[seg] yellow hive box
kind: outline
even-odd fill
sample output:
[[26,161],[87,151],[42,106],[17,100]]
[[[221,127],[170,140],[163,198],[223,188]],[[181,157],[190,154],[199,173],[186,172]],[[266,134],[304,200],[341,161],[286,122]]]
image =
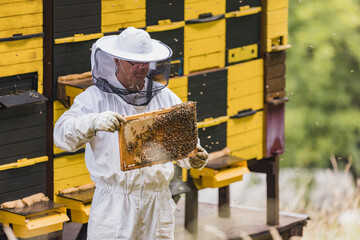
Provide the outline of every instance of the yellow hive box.
[[[247,162],[232,156],[225,156],[220,158],[226,158],[231,159],[235,158],[236,163],[226,166],[219,168],[214,168],[206,167],[201,170],[197,169],[190,169],[190,173],[193,178],[194,183],[198,189],[209,188],[220,188],[228,185],[235,182],[242,180],[244,174],[248,173],[250,171],[247,167]],[[210,165],[212,164],[207,164]]]
[[225,0],[185,0],[184,7],[184,18],[185,20],[194,19],[198,19],[201,14],[212,13],[212,15],[226,14],[225,13]]
[[208,22],[200,23],[189,24],[185,25],[184,32],[185,39],[184,42],[184,75],[197,71],[205,69],[220,67],[220,68],[225,66],[225,19],[216,20]]
[[102,33],[109,32],[118,31],[119,29],[124,28],[131,26],[137,28],[141,28],[146,27],[146,4],[145,0],[131,1],[102,0],[101,28]]
[[182,101],[182,102],[186,102],[188,98],[188,78],[187,76],[184,76],[180,77],[170,78],[168,86],[168,88],[174,92]]
[[244,117],[238,118],[229,119],[227,127],[227,145],[231,150],[231,155],[247,160],[253,159],[257,159],[259,160],[263,158],[263,111],[254,111],[249,115]]

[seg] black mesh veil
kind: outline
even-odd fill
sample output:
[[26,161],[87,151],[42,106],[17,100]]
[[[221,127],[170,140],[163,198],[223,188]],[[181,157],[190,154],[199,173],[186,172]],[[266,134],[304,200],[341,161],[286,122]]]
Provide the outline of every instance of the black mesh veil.
[[168,58],[158,61],[149,61],[149,69],[146,76],[144,87],[137,91],[130,90],[124,87],[116,77],[115,72],[120,70],[116,66],[114,59],[117,59],[126,61],[130,61],[136,64],[136,60],[122,58],[110,54],[102,50],[96,46],[96,42],[92,45],[92,54],[91,58],[93,82],[98,88],[105,92],[113,93],[118,95],[129,104],[139,106],[147,105],[151,100],[155,96],[164,88],[168,85],[170,74],[172,50],[166,45],[160,42],[169,49],[169,54]]

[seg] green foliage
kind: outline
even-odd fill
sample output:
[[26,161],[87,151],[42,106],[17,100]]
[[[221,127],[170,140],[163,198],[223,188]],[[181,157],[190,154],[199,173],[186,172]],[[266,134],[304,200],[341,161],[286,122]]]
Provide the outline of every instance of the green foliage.
[[290,99],[286,106],[285,130],[286,138],[286,151],[284,155],[284,161],[281,161],[282,166],[320,167],[328,166],[330,153],[340,157],[347,158],[350,154],[353,158],[355,166],[360,173],[360,69],[360,2],[356,0],[289,0],[289,41],[292,46],[287,52],[287,85],[286,89]]

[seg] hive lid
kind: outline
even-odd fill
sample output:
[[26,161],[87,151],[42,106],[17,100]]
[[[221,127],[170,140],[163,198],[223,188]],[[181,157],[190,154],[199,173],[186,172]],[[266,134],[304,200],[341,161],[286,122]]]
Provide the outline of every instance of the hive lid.
[[34,90],[30,90],[32,91],[28,91],[15,94],[7,95],[0,96],[0,104],[2,108],[10,108],[28,104],[30,104],[47,101],[47,98],[36,91]]

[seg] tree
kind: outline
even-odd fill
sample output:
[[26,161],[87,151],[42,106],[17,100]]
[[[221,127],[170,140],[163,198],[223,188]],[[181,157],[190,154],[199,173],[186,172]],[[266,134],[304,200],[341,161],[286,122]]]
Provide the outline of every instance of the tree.
[[286,89],[290,99],[286,106],[285,117],[286,150],[281,166],[322,167],[329,165],[329,155],[334,154],[338,157],[346,158],[351,155],[360,171],[360,73],[359,69],[360,57],[360,8],[358,0],[331,0],[327,1],[319,0],[290,0],[289,15],[289,40],[292,47],[287,53],[287,85]]

